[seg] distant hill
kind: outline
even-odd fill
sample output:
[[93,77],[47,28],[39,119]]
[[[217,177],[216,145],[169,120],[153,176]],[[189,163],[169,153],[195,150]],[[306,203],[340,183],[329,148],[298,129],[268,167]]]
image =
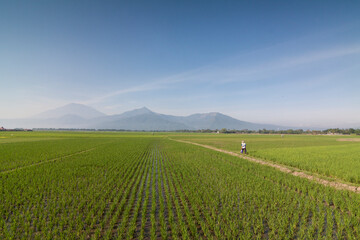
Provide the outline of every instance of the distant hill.
[[39,119],[60,118],[65,116],[68,115],[80,117],[86,119],[96,118],[99,117],[106,116],[105,114],[98,111],[91,107],[81,104],[72,103],[55,109],[49,110],[34,116],[35,119]]
[[267,124],[260,124],[242,121],[220,113],[215,112],[209,113],[194,114],[189,116],[175,116],[156,113],[145,107],[125,112],[121,114],[111,115],[107,115],[85,105],[72,103],[64,106],[41,113],[30,119],[14,119],[0,120],[0,124],[7,128],[78,128],[132,130],[157,131],[188,130],[192,130],[209,129],[213,130],[226,128],[239,130],[246,129],[250,130],[269,129],[289,129],[285,127]]
[[89,128],[114,129],[141,130],[149,131],[154,130],[160,131],[163,130],[167,131],[174,130],[189,130],[212,129],[212,130],[225,128],[230,129],[243,129],[256,130],[265,128],[268,129],[286,129],[284,127],[266,124],[257,124],[238,120],[220,113],[211,113],[195,114],[185,117],[161,114],[153,112],[144,106],[143,108],[137,109],[119,114],[96,119],[92,123],[88,125]]
[[104,129],[116,129],[137,130],[141,130],[150,131],[154,130],[158,131],[165,130],[163,131],[180,130],[186,129],[191,130],[195,130],[192,127],[178,122],[172,121],[162,116],[161,114],[155,113],[146,108],[142,108],[131,111],[126,112],[122,114],[117,115],[109,116],[105,118],[97,119],[98,123],[87,125],[91,128]]
[[257,124],[245,121],[241,121],[223,114],[215,112],[210,113],[194,114],[187,117],[178,118],[181,122],[196,129],[220,129],[224,128],[229,129],[233,129],[242,130],[240,129],[256,130],[265,128],[270,129],[276,129],[280,128],[283,129],[284,127],[277,126],[273,125],[263,124]]

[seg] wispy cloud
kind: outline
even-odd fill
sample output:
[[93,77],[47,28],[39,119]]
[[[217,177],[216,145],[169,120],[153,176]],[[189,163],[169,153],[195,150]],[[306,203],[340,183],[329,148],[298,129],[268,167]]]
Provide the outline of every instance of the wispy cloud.
[[348,55],[359,54],[360,52],[360,46],[358,45],[354,45],[356,46],[337,48],[324,50],[322,51],[315,51],[299,56],[291,58],[286,58],[276,63],[271,67],[274,68],[284,68],[296,66],[304,64],[308,64],[324,60],[327,60],[339,57],[347,56]]
[[163,89],[168,87],[171,85],[178,83],[190,81],[200,78],[197,77],[204,77],[204,72],[207,67],[203,67],[173,75],[155,80],[150,80],[150,82],[143,84],[110,92],[106,94],[92,98],[88,100],[80,102],[84,104],[89,104],[100,103],[107,99],[117,96],[126,94],[131,93],[142,92]]
[[321,51],[313,51],[305,54],[294,56],[275,59],[271,59],[271,60],[261,64],[256,64],[251,67],[241,68],[233,67],[228,69],[224,69],[217,73],[219,75],[225,76],[220,82],[243,81],[249,81],[267,76],[275,75],[287,71],[291,71],[301,66],[312,65],[316,63],[323,62],[333,59],[346,56],[360,54],[360,45],[356,45],[351,47],[334,48]]
[[165,87],[160,84],[156,83],[147,83],[149,84],[145,84],[128,88],[122,89],[108,93],[104,95],[98,96],[94,98],[88,99],[90,100],[81,101],[82,104],[91,104],[103,102],[105,100],[112,97],[129,93],[141,92],[145,91],[149,91],[159,89]]
[[[281,74],[287,71],[291,71],[301,66],[312,65],[316,63],[346,56],[360,54],[360,45],[353,45],[355,46],[333,48],[320,51],[314,51],[299,55],[268,60],[264,62],[260,60],[250,66],[244,67],[240,67],[246,60],[247,54],[235,62],[230,62],[224,66],[224,62],[218,65],[214,64],[209,65],[159,79],[155,80],[149,80],[150,82],[143,84],[110,92],[106,94],[92,98],[81,102],[84,104],[93,104],[100,103],[108,99],[113,97],[131,93],[150,91],[169,88],[175,84],[188,83],[195,81],[198,83],[211,83],[222,84],[231,82],[252,81],[266,77],[270,77],[276,75]],[[256,54],[259,55],[258,51]]]

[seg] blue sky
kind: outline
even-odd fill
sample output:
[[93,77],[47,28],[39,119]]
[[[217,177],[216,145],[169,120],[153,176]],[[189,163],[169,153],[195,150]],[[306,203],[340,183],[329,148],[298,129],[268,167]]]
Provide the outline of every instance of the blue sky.
[[360,127],[360,2],[352,1],[47,1],[4,1],[0,1],[0,81],[2,90],[0,96],[0,118],[28,117],[43,111],[73,102],[86,104],[108,114],[114,114],[145,106],[156,112],[177,115],[187,115],[200,112],[221,112],[242,120],[263,123],[271,123],[302,127],[312,126],[327,127]]

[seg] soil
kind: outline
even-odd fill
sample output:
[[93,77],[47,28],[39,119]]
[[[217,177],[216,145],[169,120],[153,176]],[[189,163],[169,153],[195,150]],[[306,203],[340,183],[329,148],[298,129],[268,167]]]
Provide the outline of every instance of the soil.
[[[228,154],[234,156],[242,158],[252,162],[255,162],[259,164],[264,165],[270,166],[277,169],[281,171],[298,177],[305,178],[309,180],[323,185],[332,187],[336,189],[342,190],[346,190],[358,193],[360,193],[360,187],[354,186],[344,183],[333,180],[332,181],[324,179],[320,177],[314,176],[304,172],[299,169],[290,168],[285,166],[274,163],[269,162],[251,157],[242,154],[236,153],[226,150],[221,149],[211,146],[182,140],[178,140],[170,139],[179,142],[191,144],[199,146]],[[356,141],[360,141],[360,139],[356,139]],[[347,141],[351,139],[349,139],[344,140]]]

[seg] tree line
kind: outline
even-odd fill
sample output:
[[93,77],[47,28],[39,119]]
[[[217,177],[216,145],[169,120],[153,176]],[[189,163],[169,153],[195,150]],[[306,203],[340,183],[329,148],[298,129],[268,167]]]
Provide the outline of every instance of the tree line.
[[337,135],[335,134],[349,135],[353,134],[360,135],[360,129],[348,128],[347,129],[333,128],[322,130],[308,130],[298,129],[276,130],[270,130],[266,129],[254,130],[245,129],[241,130],[231,129],[221,128],[223,129],[218,129],[212,130],[212,129],[190,130],[179,130],[176,132],[191,132],[212,133],[217,133],[236,134],[234,133],[241,134],[255,134],[253,133],[262,134],[311,134],[315,135],[326,134],[332,135],[331,134]]

